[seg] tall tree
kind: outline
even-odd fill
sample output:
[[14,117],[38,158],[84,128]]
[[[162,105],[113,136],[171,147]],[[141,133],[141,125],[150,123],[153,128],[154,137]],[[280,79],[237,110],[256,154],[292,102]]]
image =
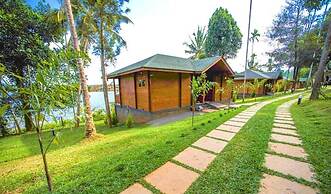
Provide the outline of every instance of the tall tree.
[[[285,66],[293,67],[294,71],[293,79],[297,82],[300,68],[305,65],[305,63],[307,60],[306,52],[302,52],[302,45],[306,45],[305,41],[300,43],[300,39],[303,40],[304,35],[309,32],[312,32],[312,29],[316,28],[323,19],[324,10],[327,6],[329,4],[329,0],[325,0],[321,1],[317,0],[286,0],[286,5],[282,10],[276,17],[273,22],[273,26],[269,31],[267,35],[271,40],[271,41],[275,41],[275,50],[268,54],[275,59],[275,66]],[[296,85],[294,83],[293,87]]]
[[221,7],[216,9],[211,18],[209,19],[208,30],[206,41],[206,52],[207,56],[223,56],[227,58],[231,58],[235,57],[242,44],[242,35],[238,26],[236,22],[228,10]]
[[[56,42],[62,33],[62,28],[46,20],[45,14],[48,10],[48,6],[41,7],[37,10],[34,10],[28,6],[21,0],[0,0],[0,61],[12,74],[6,76],[9,81],[19,89],[25,88],[29,86],[29,84],[26,80],[17,78],[27,76],[27,69],[30,67],[32,79],[35,77],[35,72],[36,66],[40,61],[48,58],[49,48],[50,42]],[[23,115],[26,131],[32,131],[32,119],[33,116],[30,110],[31,109],[29,101],[31,97],[25,94],[18,94],[17,99],[18,97],[25,110]]]
[[189,42],[184,42],[183,45],[184,45],[189,49],[184,52],[193,55],[189,58],[194,59],[200,59],[205,58],[206,54],[205,53],[205,43],[207,35],[205,28],[206,27],[201,27],[199,25],[197,31],[192,34],[193,36],[192,38],[190,35],[189,40],[190,38]]
[[319,97],[320,90],[321,86],[321,83],[323,79],[323,74],[326,67],[327,62],[330,60],[330,54],[331,36],[331,18],[330,16],[327,22],[326,21],[328,28],[327,34],[325,38],[325,39],[322,53],[319,64],[318,69],[315,75],[315,79],[313,85],[313,87],[310,98],[312,100],[318,99]]
[[250,40],[252,44],[251,47],[251,60],[250,62],[253,66],[255,63],[255,57],[257,56],[254,52],[254,44],[256,40],[258,43],[260,35],[260,34],[257,29],[254,29],[252,33],[251,31],[251,35]]
[[[83,96],[83,99],[85,107],[85,118],[86,122],[85,127],[85,136],[88,138],[93,136],[96,134],[96,130],[93,119],[91,107],[90,102],[90,98],[87,85],[84,68],[82,60],[80,58],[77,60],[77,64],[79,69],[79,73],[81,88]],[[71,1],[69,0],[65,0],[65,5],[67,17],[69,23],[72,39],[74,49],[78,52],[80,52],[80,50],[78,38],[75,25],[73,14],[71,6]]]
[[87,48],[91,45],[93,45],[94,54],[100,55],[101,68],[103,88],[105,104],[106,111],[107,123],[110,127],[112,125],[111,120],[111,115],[109,99],[108,94],[108,88],[106,70],[107,63],[114,64],[117,55],[119,55],[121,47],[125,46],[126,44],[122,37],[118,34],[121,28],[120,24],[124,22],[125,24],[132,21],[124,15],[130,10],[124,7],[125,1],[117,0],[91,1],[82,1],[81,5],[83,14],[82,12],[79,19],[80,27],[82,35],[83,43],[84,45],[86,43]]
[[305,27],[305,20],[304,10],[305,12],[304,4],[304,0],[286,0],[286,6],[282,10],[276,17],[273,22],[273,25],[267,35],[272,40],[277,42],[280,46],[274,50],[271,54],[274,58],[276,62],[280,63],[283,65],[288,64],[294,68],[294,79],[296,82],[300,64],[298,60],[298,37],[304,33]]

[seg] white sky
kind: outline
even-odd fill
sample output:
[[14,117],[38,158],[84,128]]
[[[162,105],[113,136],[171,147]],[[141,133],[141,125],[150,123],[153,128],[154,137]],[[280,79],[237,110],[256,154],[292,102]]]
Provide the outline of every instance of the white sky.
[[[131,0],[128,6],[131,10],[128,15],[134,24],[123,25],[122,31],[120,33],[127,43],[127,49],[124,48],[119,56],[115,67],[108,66],[107,72],[111,72],[118,69],[158,53],[172,55],[185,58],[189,57],[184,51],[183,42],[188,41],[188,37],[196,30],[198,25],[207,27],[209,19],[217,7],[227,8],[236,21],[243,35],[242,46],[238,53],[236,58],[227,60],[234,71],[241,71],[244,69],[246,42],[248,21],[249,5],[249,0],[138,0]],[[265,63],[268,58],[265,52],[271,49],[266,39],[265,34],[267,30],[272,24],[273,19],[285,3],[285,0],[253,0],[251,26],[251,30],[256,29],[261,33],[260,42],[255,43],[254,50],[260,63]],[[88,84],[101,84],[101,80],[100,61],[98,56],[91,56],[92,61],[90,65],[86,70],[88,77]],[[251,48],[249,45],[249,52]]]

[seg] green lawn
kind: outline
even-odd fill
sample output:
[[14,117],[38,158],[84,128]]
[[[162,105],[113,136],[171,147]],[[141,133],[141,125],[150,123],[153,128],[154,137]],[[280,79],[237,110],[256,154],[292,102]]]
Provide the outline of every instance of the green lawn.
[[[231,111],[226,114],[222,111],[206,114],[202,116],[196,117],[196,127],[192,129],[190,118],[158,127],[140,126],[129,129],[122,127],[108,129],[98,122],[97,128],[98,132],[105,135],[93,141],[82,141],[84,133],[83,128],[62,130],[62,141],[59,145],[55,145],[50,151],[48,155],[48,160],[53,181],[56,193],[117,193],[157,168],[194,142],[222,123],[235,115],[245,109],[244,107]],[[26,135],[9,137],[0,139],[0,193],[4,193],[8,191],[15,192],[38,193],[45,193],[47,190],[40,157],[35,133]],[[44,136],[49,136],[49,132],[45,132]]]
[[[281,92],[279,92],[277,93],[276,93],[272,96],[261,96],[254,98],[250,98],[252,97],[245,98],[245,100],[246,101],[242,102],[242,99],[237,99],[236,103],[239,104],[254,102],[259,102],[268,100],[278,97],[289,95],[293,94],[289,92],[285,93]],[[302,92],[305,91],[305,88],[301,88],[303,89],[297,89],[294,93]]]
[[[331,100],[324,100],[310,101],[306,98],[301,105],[295,105],[291,107],[291,111],[299,134],[303,141],[303,145],[305,149],[309,156],[308,159],[313,166],[317,174],[317,180],[320,182],[319,187],[321,193],[331,193]],[[328,93],[331,94],[331,90],[329,88]]]
[[265,106],[253,117],[244,126],[229,143],[197,181],[192,185],[187,193],[257,193],[258,191],[261,177],[264,170],[263,165],[265,153],[267,150],[268,143],[271,132],[275,112],[277,107],[290,99],[284,99]]

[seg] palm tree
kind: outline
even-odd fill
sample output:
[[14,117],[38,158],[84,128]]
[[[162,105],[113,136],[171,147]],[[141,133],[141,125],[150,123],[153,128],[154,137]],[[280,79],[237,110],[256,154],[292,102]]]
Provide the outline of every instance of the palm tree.
[[[86,120],[85,129],[85,137],[89,138],[95,135],[96,133],[96,129],[94,124],[93,119],[90,102],[90,98],[87,85],[84,69],[83,63],[81,59],[78,59],[77,62],[79,70],[79,74],[82,93],[83,95],[83,99],[85,107],[85,116]],[[67,15],[68,20],[74,49],[78,52],[80,52],[80,50],[78,38],[74,21],[74,19],[72,11],[71,4],[70,0],[65,0],[66,15]]]
[[95,53],[100,55],[103,88],[106,112],[108,126],[112,127],[111,118],[110,105],[109,101],[108,92],[106,70],[106,62],[114,63],[116,57],[119,53],[121,47],[126,45],[124,40],[118,33],[120,27],[120,23],[123,22],[127,23],[132,21],[127,17],[121,14],[127,13],[127,10],[122,10],[123,2],[119,1],[83,1],[81,4],[81,17],[79,20],[79,28],[81,32],[82,40],[86,47],[83,48],[87,49],[93,43]]
[[182,44],[186,46],[190,49],[189,50],[185,50],[185,53],[192,54],[194,54],[189,58],[194,59],[198,59],[205,58],[205,52],[204,48],[207,35],[205,28],[206,27],[199,27],[199,25],[197,31],[192,34],[193,35],[193,39],[191,36],[189,37],[190,41],[189,42],[185,42]]
[[252,33],[251,31],[251,35],[250,40],[252,42],[251,53],[251,62],[249,63],[254,64],[254,60],[256,56],[256,53],[255,55],[253,51],[254,49],[254,42],[257,41],[258,43],[259,39],[258,39],[260,36],[260,34],[257,29],[254,29]]

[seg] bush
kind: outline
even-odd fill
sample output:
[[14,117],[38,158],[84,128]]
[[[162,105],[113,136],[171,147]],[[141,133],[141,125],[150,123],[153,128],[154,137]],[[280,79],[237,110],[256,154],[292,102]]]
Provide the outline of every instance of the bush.
[[105,111],[103,109],[100,109],[93,111],[93,120],[96,121],[104,120],[106,116]]
[[134,119],[131,113],[129,113],[127,118],[126,121],[126,126],[129,128],[133,127]]
[[112,105],[111,108],[111,115],[112,123],[113,125],[117,125],[118,123],[117,115],[116,114],[115,105]]

